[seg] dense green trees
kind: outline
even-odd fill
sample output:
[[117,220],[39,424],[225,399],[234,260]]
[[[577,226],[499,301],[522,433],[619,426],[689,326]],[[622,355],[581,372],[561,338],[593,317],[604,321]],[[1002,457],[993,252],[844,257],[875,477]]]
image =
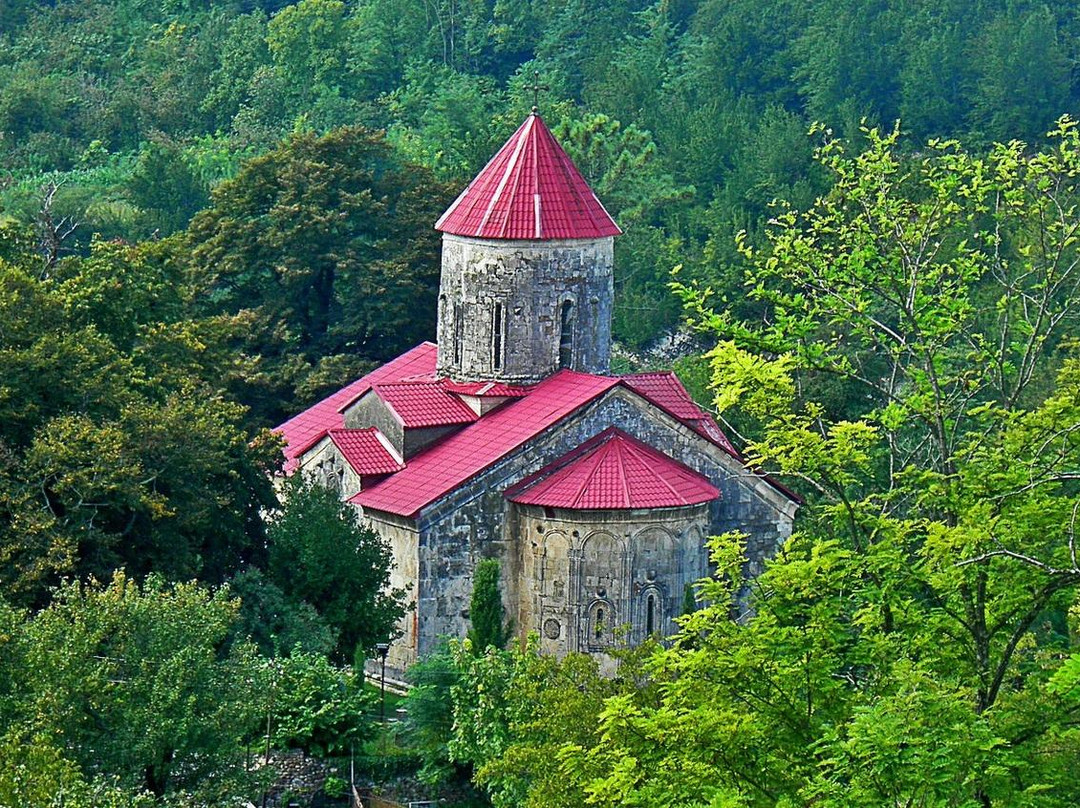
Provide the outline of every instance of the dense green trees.
[[223,358],[223,337],[236,325],[223,318],[193,319],[184,315],[183,286],[174,267],[152,244],[140,248],[98,241],[88,257],[65,259],[46,278],[33,275],[43,269],[27,256],[25,268],[0,261],[0,309],[5,324],[0,357],[0,584],[7,597],[40,604],[48,586],[65,573],[106,579],[117,566],[141,576],[153,570],[175,581],[196,576],[219,583],[262,552],[258,509],[273,501],[268,476],[277,459],[272,442],[244,428],[244,409],[222,396],[218,384],[229,374],[231,360]]
[[195,218],[186,237],[200,308],[209,314],[234,314],[250,310],[256,321],[241,347],[259,361],[240,394],[270,426],[328,389],[335,389],[377,360],[388,359],[433,333],[439,268],[437,235],[430,227],[448,202],[447,192],[427,171],[398,159],[382,137],[359,128],[345,128],[323,137],[299,133],[277,149],[246,164],[238,176],[215,189],[212,206]]
[[898,117],[917,140],[955,135],[977,145],[1019,137],[1033,144],[1080,99],[1080,89],[1068,66],[1077,57],[1078,18],[1071,3],[925,2],[908,3],[677,2],[559,0],[548,4],[394,0],[171,4],[71,0],[56,5],[6,4],[0,33],[0,161],[11,175],[0,183],[0,207],[26,222],[34,215],[43,181],[63,179],[56,209],[83,222],[81,250],[93,231],[132,238],[184,227],[209,187],[236,173],[239,156],[265,153],[297,130],[321,134],[346,124],[386,130],[396,151],[458,187],[476,172],[529,108],[534,69],[549,88],[540,101],[551,125],[590,130],[601,118],[654,144],[646,163],[599,189],[628,233],[621,243],[616,335],[636,348],[674,324],[678,314],[660,289],[672,264],[730,286],[731,236],[741,228],[759,234],[773,198],[784,197],[804,208],[825,186],[814,179],[804,134],[813,120],[824,121],[843,137],[855,137],[862,119],[888,128]]
[[257,731],[263,685],[251,646],[227,641],[239,604],[222,591],[212,595],[193,583],[169,587],[156,577],[141,586],[119,573],[109,585],[67,583],[50,606],[34,615],[17,612],[0,600],[0,657],[3,661],[0,688],[5,753],[0,759],[0,804],[52,804],[53,791],[46,800],[33,796],[35,788],[63,788],[77,805],[98,804],[97,792],[119,789],[106,804],[129,804],[141,791],[156,797],[185,791],[209,802],[228,797],[243,778],[244,742]]
[[269,560],[266,584],[277,586],[292,603],[310,606],[335,636],[335,655],[341,661],[352,661],[354,654],[360,665],[376,643],[393,636],[397,622],[404,613],[406,592],[390,588],[391,555],[388,546],[377,534],[359,524],[353,507],[340,501],[337,492],[296,477],[289,480],[283,489],[284,504],[280,511],[272,516],[268,528]]

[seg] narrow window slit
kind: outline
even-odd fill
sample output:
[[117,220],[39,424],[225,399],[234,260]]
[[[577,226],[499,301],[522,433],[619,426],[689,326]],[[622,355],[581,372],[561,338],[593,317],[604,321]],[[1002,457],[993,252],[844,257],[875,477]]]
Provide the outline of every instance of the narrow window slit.
[[499,301],[494,304],[493,321],[493,367],[496,371],[501,370],[502,366],[503,332],[503,314],[502,305]]
[[565,301],[561,308],[560,331],[559,354],[559,369],[570,368],[572,364],[573,356],[572,310],[573,306],[571,301]]

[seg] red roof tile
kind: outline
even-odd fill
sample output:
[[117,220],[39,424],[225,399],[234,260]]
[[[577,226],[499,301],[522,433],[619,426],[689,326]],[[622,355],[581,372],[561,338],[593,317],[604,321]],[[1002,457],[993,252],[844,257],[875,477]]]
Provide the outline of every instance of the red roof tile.
[[439,382],[403,382],[373,385],[372,394],[377,395],[398,417],[407,428],[419,428],[463,424],[467,424],[477,420],[478,415],[457,397],[446,391]]
[[515,502],[539,506],[586,510],[646,509],[696,505],[719,498],[719,491],[702,475],[614,427],[610,427],[578,448],[507,490],[506,497]]
[[363,507],[413,517],[425,506],[449,492],[580,407],[618,384],[618,379],[563,370],[535,385],[526,397],[510,403],[411,458],[404,469],[356,495],[350,501]]
[[538,114],[533,113],[528,118],[434,225],[437,230],[455,235],[495,239],[553,239],[598,238],[622,233]]
[[455,382],[449,379],[444,379],[442,383],[444,388],[449,392],[461,395],[468,395],[478,397],[521,397],[527,395],[529,391],[528,387],[497,382]]
[[[374,388],[410,426],[461,423],[464,428],[415,455],[403,468],[357,495],[352,501],[365,507],[413,517],[425,506],[442,497],[569,414],[617,385],[625,385],[738,458],[730,442],[709,416],[696,407],[674,373],[642,374],[620,378],[596,376],[564,370],[531,387],[492,386],[487,394],[514,392],[514,400],[480,418],[451,392],[460,385],[435,377],[435,346],[427,342],[350,385],[278,427],[288,442],[286,472],[295,468],[298,458],[330,430],[343,428],[342,409]],[[486,387],[486,383],[462,386],[472,395]]]
[[377,475],[393,473],[404,468],[404,464],[390,450],[388,441],[373,427],[362,429],[333,429],[327,434],[356,473],[362,475]]
[[343,417],[339,409],[364,393],[375,383],[394,382],[413,375],[434,372],[436,359],[436,347],[433,343],[425,342],[348,385],[275,428],[285,439],[286,472],[291,472],[295,468],[299,457],[326,434],[329,429],[342,428],[344,424]]
[[669,371],[625,375],[620,377],[629,387],[719,445],[735,457],[739,457],[738,453],[727,437],[713,419],[695,403],[675,373]]

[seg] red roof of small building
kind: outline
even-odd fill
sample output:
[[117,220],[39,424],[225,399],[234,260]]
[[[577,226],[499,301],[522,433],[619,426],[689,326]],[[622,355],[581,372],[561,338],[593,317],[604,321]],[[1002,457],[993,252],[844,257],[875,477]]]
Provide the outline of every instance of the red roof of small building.
[[406,428],[420,428],[466,424],[477,420],[478,415],[456,396],[447,392],[439,382],[408,382],[374,385],[370,394],[378,396],[400,420]]
[[618,235],[621,231],[540,117],[534,111],[440,218],[434,228],[449,234],[479,238],[539,240],[562,239],[589,239]]
[[340,409],[369,390],[373,384],[394,382],[423,373],[434,373],[436,360],[436,347],[434,343],[425,342],[383,365],[281,424],[274,430],[283,436],[286,442],[285,450],[286,462],[284,470],[288,473],[295,469],[300,456],[325,436],[328,430],[344,427],[344,419]]
[[332,441],[355,472],[360,475],[377,475],[393,473],[402,469],[405,465],[389,450],[387,442],[374,427],[360,429],[331,429],[328,434]]
[[615,510],[665,508],[695,505],[711,501],[721,496],[719,490],[702,475],[614,427],[610,427],[581,446],[506,491],[507,498],[521,504],[582,510]]

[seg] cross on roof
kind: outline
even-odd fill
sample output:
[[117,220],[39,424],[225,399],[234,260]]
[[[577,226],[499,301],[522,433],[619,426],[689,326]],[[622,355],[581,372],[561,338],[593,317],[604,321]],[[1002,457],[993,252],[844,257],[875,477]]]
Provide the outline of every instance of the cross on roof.
[[550,91],[551,87],[548,85],[539,83],[540,73],[537,69],[534,73],[534,81],[532,85],[525,87],[533,91],[534,101],[532,111],[534,113],[538,112],[538,97],[540,91]]

